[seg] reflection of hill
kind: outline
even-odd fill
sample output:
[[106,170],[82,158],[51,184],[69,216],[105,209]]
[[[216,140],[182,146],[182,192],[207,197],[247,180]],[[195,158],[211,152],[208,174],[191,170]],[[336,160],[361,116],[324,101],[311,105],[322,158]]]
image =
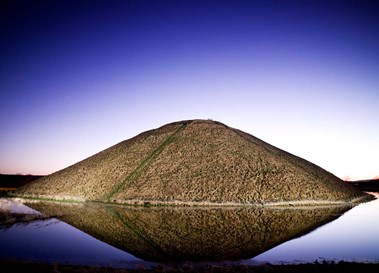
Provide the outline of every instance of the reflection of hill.
[[61,215],[61,220],[107,243],[148,261],[178,261],[183,260],[204,261],[230,260],[251,258],[281,243],[304,234],[336,218],[350,208],[348,207],[340,207],[293,209],[271,209],[259,207],[243,208],[152,208],[113,206],[96,204],[75,205],[69,204],[47,203],[32,203],[27,205],[48,215]]

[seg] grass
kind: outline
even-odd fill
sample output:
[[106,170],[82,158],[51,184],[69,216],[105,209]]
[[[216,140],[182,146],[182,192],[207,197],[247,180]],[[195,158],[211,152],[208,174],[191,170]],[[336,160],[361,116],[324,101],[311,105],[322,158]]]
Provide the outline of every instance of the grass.
[[206,120],[194,120],[173,123],[143,133],[131,139],[124,141],[82,161],[58,172],[34,181],[15,191],[16,195],[23,197],[40,197],[58,200],[62,199],[109,202],[140,205],[150,204],[155,205],[238,205],[243,206],[271,204],[275,203],[292,204],[317,201],[321,204],[325,203],[345,202],[365,196],[361,201],[368,200],[369,196],[354,188],[325,170],[303,159],[275,147],[246,133],[217,122]]
[[166,146],[173,141],[175,137],[180,131],[184,129],[187,124],[186,122],[185,124],[181,125],[176,131],[165,140],[151,153],[145,158],[144,158],[138,166],[127,176],[123,182],[117,185],[114,188],[106,197],[106,198],[109,202],[113,195],[120,191],[121,189],[126,187],[139,177],[142,172],[147,166],[148,163],[160,154],[165,147]]
[[75,196],[87,200],[99,200],[106,201],[103,197],[112,189],[117,185],[123,182],[126,176],[133,171],[143,158],[147,156],[182,124],[173,124],[155,132],[148,131],[128,140],[117,144],[88,158],[69,167],[33,182],[17,190],[17,195],[24,197],[28,196],[33,197],[39,196],[44,197],[49,196],[49,198],[58,199],[65,195]]

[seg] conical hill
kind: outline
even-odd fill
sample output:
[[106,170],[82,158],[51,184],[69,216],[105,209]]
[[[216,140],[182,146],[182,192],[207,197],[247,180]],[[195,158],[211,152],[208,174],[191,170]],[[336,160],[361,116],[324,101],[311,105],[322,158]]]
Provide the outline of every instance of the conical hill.
[[266,143],[246,133],[211,120],[193,120],[172,123],[153,130],[147,131],[120,143],[71,166],[52,174],[34,181],[14,192],[16,196],[61,200],[96,201],[138,204],[215,204],[241,205],[246,204],[312,204],[346,202],[365,199],[367,195],[357,190],[325,170],[309,162]]

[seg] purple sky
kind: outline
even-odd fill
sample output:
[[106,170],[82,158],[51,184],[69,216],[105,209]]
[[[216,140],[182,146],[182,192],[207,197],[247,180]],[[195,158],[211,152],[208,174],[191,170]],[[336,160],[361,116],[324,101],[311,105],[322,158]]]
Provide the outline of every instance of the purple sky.
[[178,120],[199,118],[216,120],[249,133],[282,149],[311,161],[341,178],[364,179],[379,176],[379,1],[195,1],[148,1],[31,1],[7,0],[0,5],[0,173],[49,174],[73,164],[138,133]]

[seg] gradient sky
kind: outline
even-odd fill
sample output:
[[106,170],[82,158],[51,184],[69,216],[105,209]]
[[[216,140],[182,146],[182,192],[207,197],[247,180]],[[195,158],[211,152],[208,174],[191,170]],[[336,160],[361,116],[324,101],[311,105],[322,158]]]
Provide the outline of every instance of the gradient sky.
[[71,165],[136,134],[175,121],[187,119],[213,119],[249,133],[273,145],[310,161],[343,179],[348,177],[352,180],[373,178],[379,174],[379,1],[206,1],[185,0],[169,1],[150,0],[141,1],[32,1],[8,0],[0,3],[0,173],[49,174]]

